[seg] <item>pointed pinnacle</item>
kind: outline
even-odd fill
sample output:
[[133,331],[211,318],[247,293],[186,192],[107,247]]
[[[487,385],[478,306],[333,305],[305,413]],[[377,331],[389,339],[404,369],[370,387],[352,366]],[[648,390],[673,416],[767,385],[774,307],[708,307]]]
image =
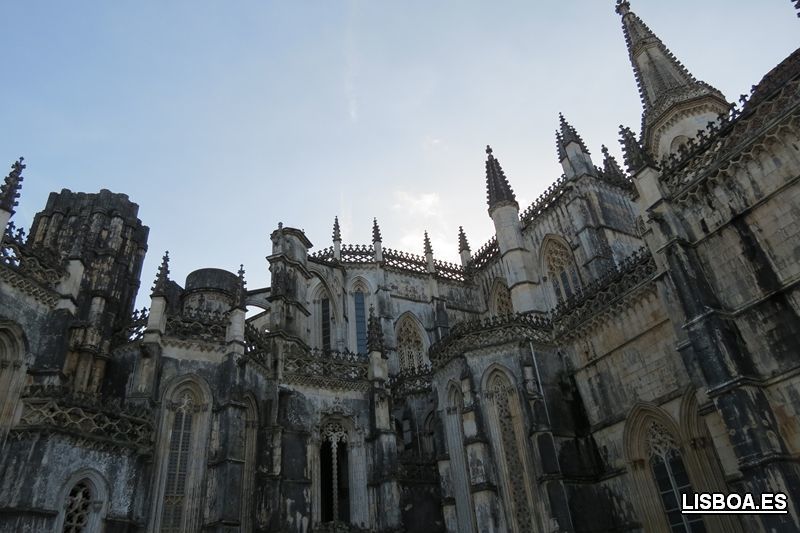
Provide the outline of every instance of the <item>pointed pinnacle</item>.
[[567,157],[566,152],[564,148],[564,142],[560,132],[557,129],[555,133],[556,139],[556,144],[558,161],[561,161]]
[[588,149],[580,136],[572,125],[567,122],[562,113],[559,113],[559,118],[561,139],[564,147],[568,146],[571,142],[575,142],[579,144],[584,152],[589,153]]
[[431,253],[432,255],[433,251],[430,239],[426,230],[424,233],[424,251],[426,255]]
[[515,195],[498,161],[493,155],[491,147],[487,145],[486,152],[488,155],[486,163],[487,197],[488,204],[490,209],[503,202],[516,203]]
[[624,174],[615,157],[611,155],[605,145],[601,145],[601,151],[604,157],[603,164],[603,172],[605,175],[617,177],[624,177]]
[[239,284],[238,291],[238,301],[237,303],[240,308],[245,309],[246,307],[246,298],[247,294],[245,276],[245,271],[243,265],[244,264],[240,264],[240,268],[238,271]]
[[381,233],[379,226],[377,222],[377,218],[374,218],[373,221],[372,233],[372,237],[373,243],[378,242],[382,242],[382,238]]
[[14,209],[18,204],[17,200],[20,195],[21,183],[24,179],[21,172],[27,167],[23,162],[25,158],[21,157],[11,165],[11,171],[6,177],[0,187],[0,209],[3,209],[12,214],[14,213]]
[[332,239],[335,243],[337,241],[341,242],[341,234],[340,227],[338,219],[338,215],[334,220]]
[[166,293],[169,281],[169,253],[167,250],[163,257],[157,273],[153,288],[152,287],[151,297],[156,296],[166,296]]
[[620,142],[622,146],[625,163],[629,173],[633,175],[646,166],[656,167],[650,155],[639,142],[630,128],[620,125]]
[[379,318],[375,314],[374,306],[370,305],[367,331],[367,348],[369,352],[376,352],[374,351],[383,352],[383,334]]
[[462,226],[459,226],[459,252],[468,251],[469,253],[470,249],[464,230]]

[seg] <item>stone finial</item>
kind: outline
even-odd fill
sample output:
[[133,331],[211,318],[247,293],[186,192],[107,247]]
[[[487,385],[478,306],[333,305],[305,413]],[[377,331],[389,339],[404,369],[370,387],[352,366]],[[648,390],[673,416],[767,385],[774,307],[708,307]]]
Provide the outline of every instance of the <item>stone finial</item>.
[[162,261],[159,267],[151,293],[151,297],[160,296],[166,296],[169,280],[169,253],[167,250],[162,258]]
[[20,195],[21,183],[24,179],[21,172],[27,167],[23,162],[25,158],[21,157],[12,164],[10,173],[5,178],[0,188],[0,208],[12,214],[14,213],[14,209],[18,204],[17,200]]
[[486,150],[487,155],[486,168],[487,194],[487,200],[490,210],[502,203],[511,203],[516,204],[516,200],[515,195],[498,161],[493,155],[491,147],[487,145]]
[[338,216],[334,219],[332,239],[335,242],[341,242],[341,234],[340,227],[338,219]]
[[375,314],[374,306],[370,306],[367,331],[367,348],[369,352],[383,352],[384,347],[383,342],[383,334],[379,318]]
[[377,218],[373,218],[372,235],[372,239],[373,243],[378,242],[382,242],[382,238],[381,233],[379,226],[377,222]]
[[430,239],[427,231],[425,231],[424,234],[424,252],[427,256],[429,254],[433,254],[433,251]]
[[650,166],[655,168],[655,164],[647,151],[639,142],[630,128],[620,125],[620,142],[622,146],[625,164],[630,174],[635,175],[641,169],[646,166]]
[[567,156],[566,152],[564,148],[565,145],[562,137],[560,132],[557,129],[555,133],[556,140],[556,144],[558,161],[564,160]]
[[459,242],[459,252],[467,251],[467,252],[471,251],[464,231],[462,226],[459,226],[459,234],[458,238]]
[[630,10],[630,3],[626,0],[617,0],[616,7],[615,5],[615,10],[618,14],[623,15],[627,14]]
[[245,276],[245,271],[242,263],[237,273],[238,275],[239,281],[237,299],[237,306],[243,309],[246,307],[246,298],[247,294]]
[[572,142],[579,144],[583,152],[590,153],[581,137],[573,126],[567,122],[562,113],[559,113],[560,133],[560,137],[557,133],[557,140],[560,138],[564,148]]
[[605,145],[601,145],[601,151],[604,157],[603,164],[603,175],[619,178],[624,178],[625,175],[614,156],[611,155]]

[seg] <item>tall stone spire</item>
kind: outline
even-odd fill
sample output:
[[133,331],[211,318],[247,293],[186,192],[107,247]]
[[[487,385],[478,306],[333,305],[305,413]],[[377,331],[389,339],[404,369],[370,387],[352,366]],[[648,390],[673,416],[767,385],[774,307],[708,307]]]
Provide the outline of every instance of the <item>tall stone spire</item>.
[[493,156],[491,147],[487,145],[486,150],[487,155],[486,168],[487,192],[487,199],[490,211],[500,205],[505,203],[517,205],[515,195],[498,161]]
[[459,226],[459,233],[458,237],[459,243],[459,252],[470,251],[470,247],[468,243],[467,238],[462,226]]
[[377,218],[373,219],[372,233],[372,237],[373,243],[378,242],[382,242],[382,238],[381,233],[379,226],[377,222]]
[[424,252],[427,256],[427,254],[432,254],[433,252],[432,245],[427,231],[425,231],[424,234]]
[[581,137],[573,126],[567,122],[562,113],[559,113],[560,133],[556,135],[562,142],[564,147],[573,142],[577,143],[585,153],[590,153]]
[[333,229],[332,240],[335,242],[341,242],[341,232],[339,223],[337,215],[334,220]]
[[159,267],[151,294],[152,297],[159,296],[166,296],[169,280],[169,253],[167,250],[162,258],[162,261]]
[[603,175],[614,178],[624,179],[625,175],[614,156],[610,154],[608,149],[605,145],[601,145],[601,151],[604,157],[603,164]]
[[246,309],[247,290],[246,288],[245,271],[243,265],[244,264],[240,264],[240,268],[237,273],[239,280],[239,284],[237,288],[237,305],[239,308]]
[[471,260],[471,252],[469,244],[465,233],[462,226],[459,226],[459,233],[458,237],[459,247],[459,252],[462,266],[466,269],[469,264]]
[[[643,106],[642,130],[645,147],[659,158],[670,151],[671,143],[678,131],[682,136],[694,136],[697,130],[704,127],[708,120],[727,110],[728,104],[720,91],[706,83],[696,79],[638,16],[631,11],[628,0],[617,0],[616,11],[621,15],[623,31]],[[669,132],[658,129],[667,127],[666,122],[679,106],[683,115],[695,116],[699,119],[684,128],[669,126],[669,130],[674,130],[663,143],[659,143],[662,135]]]
[[620,125],[620,141],[623,151],[624,161],[631,176],[635,176],[637,172],[646,166],[655,166],[650,155],[641,145],[630,128]]
[[21,183],[23,180],[22,171],[27,167],[23,162],[25,158],[21,157],[12,164],[11,171],[5,178],[3,182],[0,186],[0,208],[8,213],[10,217],[15,212],[14,209],[18,204],[17,199],[20,195]]
[[556,133],[556,140],[559,159],[567,179],[572,179],[587,174],[595,175],[595,169],[588,150],[583,140],[574,127],[568,123],[563,114],[559,113],[559,129]]

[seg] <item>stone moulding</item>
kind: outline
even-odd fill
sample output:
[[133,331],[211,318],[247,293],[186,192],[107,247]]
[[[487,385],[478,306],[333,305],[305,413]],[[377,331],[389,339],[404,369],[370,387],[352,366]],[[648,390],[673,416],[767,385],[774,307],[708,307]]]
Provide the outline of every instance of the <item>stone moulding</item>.
[[587,318],[599,316],[601,312],[626,297],[639,286],[653,280],[657,270],[655,262],[648,249],[643,247],[638,250],[628,257],[618,266],[609,270],[579,293],[557,306],[552,315],[553,326],[556,337],[569,338]]
[[458,357],[465,352],[494,345],[526,339],[539,343],[550,344],[552,337],[552,327],[549,319],[542,315],[529,313],[523,314],[518,313],[509,315],[457,322],[450,330],[449,335],[438,341],[431,346],[429,354],[434,368],[438,370],[453,358]]
[[417,394],[428,394],[432,389],[432,369],[431,365],[424,364],[417,368],[402,369],[400,373],[395,376],[390,377],[389,384],[394,398],[405,398],[410,395]]
[[64,434],[78,440],[85,446],[101,449],[129,449],[147,455],[152,449],[153,432],[152,413],[144,409],[133,410],[124,408],[112,403],[106,403],[98,398],[69,393],[59,389],[47,389],[33,388],[28,390],[22,400],[22,414],[19,422],[11,431],[18,440],[29,434],[53,432]]
[[663,160],[661,164],[663,171],[660,179],[673,196],[678,196],[697,185],[703,178],[717,174],[733,163],[734,155],[740,152],[747,146],[754,144],[767,132],[788,116],[796,116],[800,100],[800,79],[795,79],[774,93],[770,98],[755,102],[757,105],[748,105],[743,98],[743,111],[733,105],[728,115],[720,115],[718,122],[710,122],[705,130],[700,130],[697,136],[679,149],[679,153]]
[[57,284],[66,275],[66,271],[60,264],[60,259],[52,254],[48,254],[46,250],[34,250],[28,245],[24,230],[15,228],[13,222],[9,222],[0,241],[0,278],[53,309],[56,305],[59,297],[55,290]]
[[[341,246],[341,259],[337,261],[334,257],[333,247],[325,248],[309,255],[309,262],[330,266],[339,266],[349,264],[362,264],[375,263],[375,253],[373,245],[353,244],[346,244]],[[429,275],[426,257],[388,248],[383,251],[383,259],[382,264],[384,268],[415,274]],[[465,282],[468,274],[462,266],[448,262],[434,259],[434,276],[440,279],[458,282]]]
[[286,354],[283,359],[282,371],[283,381],[290,384],[317,387],[332,390],[341,390],[366,391],[372,387],[368,379],[368,361],[366,357],[349,352],[324,351],[315,349],[308,351],[297,350]]

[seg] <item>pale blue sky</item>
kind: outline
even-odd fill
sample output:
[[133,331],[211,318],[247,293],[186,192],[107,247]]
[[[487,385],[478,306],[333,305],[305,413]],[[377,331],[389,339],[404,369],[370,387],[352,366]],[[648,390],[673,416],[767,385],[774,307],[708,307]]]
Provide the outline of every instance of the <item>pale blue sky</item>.
[[[463,224],[474,251],[493,234],[485,206],[484,145],[491,144],[524,208],[562,173],[555,156],[554,135],[559,110],[579,130],[599,164],[601,142],[618,154],[618,124],[639,128],[641,108],[613,1],[329,1],[5,2],[0,7],[5,78],[0,87],[4,123],[0,133],[0,162],[7,167],[21,154],[29,165],[15,222],[27,226],[50,192],[63,188],[91,192],[104,188],[127,194],[140,205],[140,217],[151,230],[139,302],[143,306],[163,250],[171,250],[173,278],[182,283],[187,273],[200,267],[246,268],[249,288],[267,284],[268,235],[279,223],[304,229],[317,250],[330,245],[332,219],[338,214],[345,242],[368,243],[373,215],[380,220],[385,246],[421,254],[423,229],[429,229],[437,257],[457,261],[457,227]],[[713,84],[733,101],[798,46],[800,23],[790,0],[632,0],[632,7],[697,77]]]

